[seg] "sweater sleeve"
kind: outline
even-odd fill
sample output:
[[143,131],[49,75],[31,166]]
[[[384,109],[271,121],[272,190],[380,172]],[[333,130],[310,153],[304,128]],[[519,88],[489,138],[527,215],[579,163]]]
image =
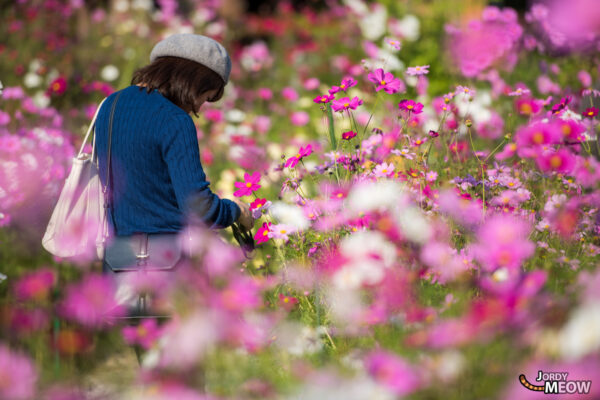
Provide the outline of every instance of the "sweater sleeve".
[[167,165],[178,205],[183,212],[194,220],[198,220],[210,228],[224,228],[229,226],[239,218],[241,211],[238,205],[229,199],[221,199],[211,191],[200,161],[199,149],[196,129],[191,118],[187,115],[180,114],[172,117],[163,131],[163,136],[161,140],[163,157]]

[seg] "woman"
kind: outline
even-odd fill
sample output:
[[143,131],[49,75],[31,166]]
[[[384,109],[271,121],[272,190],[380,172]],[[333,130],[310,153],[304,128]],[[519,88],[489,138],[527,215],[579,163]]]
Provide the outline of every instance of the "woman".
[[[231,62],[226,50],[217,42],[207,37],[193,34],[175,34],[158,43],[150,54],[151,63],[135,72],[130,86],[109,96],[99,112],[96,123],[96,143],[101,181],[106,186],[108,176],[110,197],[109,220],[114,240],[107,248],[103,268],[105,272],[135,269],[149,264],[156,269],[171,269],[182,256],[176,237],[188,222],[187,217],[191,217],[211,228],[226,228],[236,221],[245,229],[250,230],[254,222],[247,204],[220,198],[211,191],[200,161],[196,129],[190,114],[197,115],[204,101],[215,102],[221,98],[231,70]],[[110,164],[108,155],[109,129],[112,118],[112,133],[110,140]],[[165,252],[165,247],[173,246],[177,251]],[[165,253],[173,255],[170,259],[165,259]],[[110,116],[114,104],[114,114]]]

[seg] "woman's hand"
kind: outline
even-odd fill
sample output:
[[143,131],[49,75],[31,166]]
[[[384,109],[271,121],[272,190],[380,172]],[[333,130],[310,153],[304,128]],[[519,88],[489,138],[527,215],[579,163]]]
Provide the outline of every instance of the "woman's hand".
[[254,225],[254,219],[251,212],[248,204],[241,201],[237,199],[232,200],[240,207],[241,212],[240,216],[237,221],[241,226],[243,228],[248,231],[252,229]]

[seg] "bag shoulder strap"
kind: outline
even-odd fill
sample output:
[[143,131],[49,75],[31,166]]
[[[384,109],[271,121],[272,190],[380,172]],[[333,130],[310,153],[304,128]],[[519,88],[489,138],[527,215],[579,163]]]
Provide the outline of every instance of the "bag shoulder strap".
[[[107,157],[106,180],[105,179],[106,184],[103,190],[104,197],[105,203],[105,211],[107,214],[109,209],[112,209],[113,205],[113,201],[112,190],[109,190],[109,187],[112,187],[111,162],[112,134],[113,123],[115,110],[118,99],[122,92],[120,90],[117,94],[112,104],[109,119],[108,134]],[[113,216],[112,220],[116,232],[116,223],[113,212]]]
[[[105,97],[100,103],[97,108],[83,140],[82,144],[78,153],[77,158],[80,158],[83,152],[85,146],[88,140],[90,134],[94,129],[96,121],[98,115],[102,105],[106,99]],[[93,145],[92,154],[94,154],[94,146]],[[95,136],[94,138],[94,145],[95,143]]]

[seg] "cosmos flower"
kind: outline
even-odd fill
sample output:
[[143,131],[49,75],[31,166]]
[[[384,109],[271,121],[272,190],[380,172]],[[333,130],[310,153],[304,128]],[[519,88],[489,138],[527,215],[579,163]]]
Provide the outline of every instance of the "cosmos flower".
[[262,199],[258,198],[259,199],[255,199],[250,205],[250,208],[252,215],[254,219],[258,219],[264,213],[268,210],[271,205],[271,201],[267,201],[266,199]]
[[376,91],[379,91],[383,89],[386,93],[392,94],[405,89],[403,82],[399,79],[394,77],[391,73],[385,73],[383,69],[379,68],[372,73],[368,73],[368,80],[376,84]]
[[123,316],[125,314],[125,310],[123,306],[119,305],[115,297],[116,291],[114,280],[110,277],[97,274],[88,274],[81,282],[72,284],[67,287],[65,297],[61,305],[61,312],[64,316],[81,324],[87,327],[99,327],[107,323],[111,318]]
[[254,236],[254,240],[255,240],[257,244],[260,244],[268,241],[270,237],[268,236],[270,231],[271,225],[271,223],[263,222],[263,224],[257,231]]
[[404,111],[408,111],[409,113],[418,114],[422,113],[423,108],[423,104],[421,103],[416,102],[413,100],[403,99],[398,105],[399,109]]
[[411,67],[407,68],[406,73],[408,75],[414,76],[425,75],[429,73],[428,69],[430,65],[424,65],[426,66],[421,66]]
[[299,161],[308,156],[312,153],[312,147],[309,143],[308,145],[304,147],[300,147],[299,151],[298,152],[295,156],[288,158],[284,166],[286,167],[293,168],[297,165]]
[[594,107],[589,107],[584,111],[582,115],[585,117],[590,118],[592,118],[598,115],[598,108]]
[[331,106],[333,111],[340,112],[350,109],[354,110],[358,109],[356,108],[364,103],[362,100],[355,96],[355,97],[351,99],[347,97],[344,97],[333,101]]
[[353,131],[342,132],[342,139],[345,140],[349,140],[353,138],[357,135],[357,133]]
[[257,171],[251,175],[247,173],[244,174],[244,182],[235,182],[234,185],[238,190],[234,192],[234,196],[239,197],[250,195],[262,186],[259,184],[261,177],[260,173]]
[[325,95],[321,96],[321,95],[314,98],[313,101],[314,102],[318,104],[326,104],[335,99],[335,96],[331,94],[329,95]]
[[29,358],[13,351],[3,344],[0,344],[0,375],[3,379],[0,379],[0,398],[4,399],[25,400],[34,398],[37,376],[34,365]]
[[332,86],[332,88],[328,91],[330,95],[332,95],[340,91],[340,90],[345,92],[350,88],[356,85],[357,81],[351,77],[347,78],[346,78],[341,81],[340,86]]
[[384,162],[385,163],[378,164],[373,171],[373,174],[377,177],[389,177],[393,175],[394,169],[395,168],[394,164],[390,163],[389,164]]
[[157,341],[162,334],[162,330],[158,325],[156,319],[152,318],[146,318],[136,326],[127,326],[122,329],[123,336],[126,342],[131,345],[139,345],[145,349],[150,349]]

